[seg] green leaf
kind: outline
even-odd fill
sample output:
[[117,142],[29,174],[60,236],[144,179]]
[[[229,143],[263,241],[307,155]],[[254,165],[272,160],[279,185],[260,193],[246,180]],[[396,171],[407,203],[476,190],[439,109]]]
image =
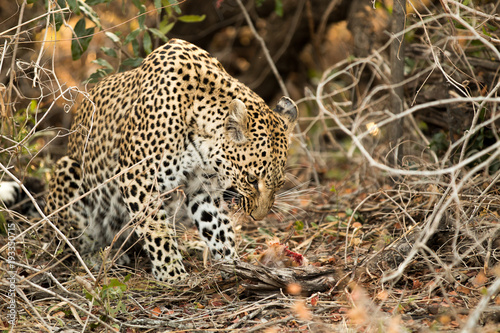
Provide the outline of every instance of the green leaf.
[[109,283],[108,286],[110,288],[117,288],[121,290],[121,291],[125,291],[127,290],[127,286],[123,283],[117,279],[116,278],[112,278]]
[[279,17],[283,17],[283,5],[282,0],[275,0],[275,12]]
[[165,42],[169,41],[168,40],[164,33],[157,29],[153,28],[148,28],[148,32],[149,30],[151,33]]
[[489,37],[491,37],[491,34],[485,29],[487,28],[483,26],[482,29],[483,34],[484,34]]
[[[165,18],[166,19],[167,19],[173,16],[172,8],[169,4],[167,7],[164,7],[166,13]],[[164,3],[164,1],[161,2]]]
[[29,259],[33,256],[33,252],[32,250],[28,248],[28,249],[25,250],[25,254],[27,259]]
[[8,235],[7,231],[7,227],[6,220],[2,212],[0,210],[0,234],[4,236],[6,236]]
[[295,220],[294,227],[296,231],[299,231],[304,229],[304,222],[299,220],[297,220],[296,222]]
[[54,13],[54,17],[53,17],[56,30],[56,31],[60,31],[59,30],[63,23],[63,17],[61,13]]
[[110,0],[86,0],[85,3],[90,6],[93,6],[104,3],[108,3],[112,1]]
[[119,37],[115,34],[111,32],[105,32],[105,35],[113,41],[114,43],[121,44],[121,41]]
[[123,295],[123,294],[127,289],[127,285],[115,278],[114,278],[110,280],[108,285],[104,285],[102,288],[101,293],[102,298],[116,299],[120,299]]
[[178,17],[178,18],[179,21],[187,23],[200,22],[204,20],[206,16],[207,15],[185,15],[183,16]]
[[170,22],[169,24],[168,20],[162,20],[164,21],[160,22],[159,29],[160,30],[162,34],[166,35],[174,26],[175,24],[175,22]]
[[137,29],[128,34],[124,41],[124,45],[128,44],[129,43],[133,40],[135,40],[140,32],[140,31],[141,30]]
[[77,0],[66,0],[67,3],[70,9],[74,14],[79,15],[80,15],[80,8]]
[[76,24],[73,30],[76,36],[77,37],[72,39],[71,47],[72,55],[73,60],[78,60],[87,49],[91,40],[93,36],[94,31],[94,27],[86,29],[85,18],[81,18]]
[[138,22],[139,24],[140,30],[145,30],[145,25],[144,25],[146,17],[145,12],[146,14],[146,7],[143,5],[141,5],[139,9],[140,9],[138,18]]
[[141,7],[142,5],[140,0],[132,0],[132,2],[137,9],[141,9]]
[[97,59],[92,61],[92,63],[94,63],[106,68],[113,70],[113,68],[111,64],[107,61],[105,59],[99,58]]
[[113,48],[105,47],[100,47],[101,51],[102,51],[108,56],[116,58],[117,57],[117,53],[116,52]]
[[137,39],[133,39],[131,42],[132,47],[134,56],[140,56],[140,47],[139,43]]
[[143,37],[143,46],[146,53],[147,54],[151,53],[152,51],[152,43],[151,38],[148,32],[146,30]]
[[82,0],[77,0],[78,2],[79,7],[83,14],[88,18],[95,24],[98,29],[102,28],[99,17],[95,11],[90,7],[90,5]]
[[93,296],[89,293],[90,292],[84,291],[85,295],[85,298],[91,301],[93,300]]
[[134,58],[131,58],[127,59],[122,62],[121,67],[125,66],[129,66],[134,68],[139,66],[141,63],[143,59],[144,58],[138,57]]
[[335,185],[332,185],[329,191],[332,192],[336,193],[334,192],[336,192]]
[[31,100],[28,106],[27,111],[32,115],[34,115],[36,112],[37,108],[37,104],[38,104],[36,100]]
[[158,14],[162,13],[161,12],[162,6],[162,1],[160,0],[154,0],[154,5],[157,10],[158,10]]
[[338,221],[338,217],[336,216],[331,215],[327,215],[325,218],[325,221],[328,222],[333,222]]
[[490,30],[494,32],[498,30],[498,28],[488,23],[485,23],[486,27]]
[[167,0],[169,5],[174,9],[177,14],[181,14],[181,10],[179,6],[177,1],[175,0]]
[[96,83],[102,79],[102,78],[107,76],[113,72],[113,70],[106,68],[100,68],[95,71],[97,72],[92,73],[87,80],[84,81],[84,83]]
[[351,208],[347,208],[346,207],[345,212],[347,216],[351,216],[353,214],[353,210]]

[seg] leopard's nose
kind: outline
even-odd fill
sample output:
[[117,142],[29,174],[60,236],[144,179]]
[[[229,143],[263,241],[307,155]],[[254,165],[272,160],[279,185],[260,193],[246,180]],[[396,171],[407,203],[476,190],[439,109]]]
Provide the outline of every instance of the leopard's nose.
[[257,221],[257,220],[261,220],[266,217],[270,209],[266,207],[261,206],[259,207],[258,207],[253,211],[249,214],[252,218],[253,219]]

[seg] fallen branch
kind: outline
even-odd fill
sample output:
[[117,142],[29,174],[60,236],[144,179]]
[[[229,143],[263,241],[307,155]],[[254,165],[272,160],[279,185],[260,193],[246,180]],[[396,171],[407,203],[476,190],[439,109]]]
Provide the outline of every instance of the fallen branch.
[[245,262],[237,261],[234,263],[221,263],[219,269],[224,272],[229,274],[233,274],[248,281],[242,284],[247,290],[264,292],[284,290],[291,284],[300,284],[302,293],[307,293],[307,294],[324,291],[329,289],[334,285],[336,280],[334,276],[336,269],[329,267],[322,267],[308,266],[293,268],[272,268],[260,265],[253,265]]

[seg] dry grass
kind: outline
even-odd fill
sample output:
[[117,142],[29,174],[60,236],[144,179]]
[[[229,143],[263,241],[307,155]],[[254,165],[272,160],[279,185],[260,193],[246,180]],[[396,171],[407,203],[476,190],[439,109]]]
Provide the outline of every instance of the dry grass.
[[[269,328],[284,332],[305,330],[317,332],[348,331],[392,331],[430,329],[454,330],[465,326],[473,310],[478,307],[483,296],[494,287],[498,272],[487,264],[497,262],[498,251],[491,243],[491,229],[499,223],[493,214],[484,213],[474,219],[474,225],[469,226],[469,237],[461,236],[455,246],[454,228],[440,230],[432,241],[421,247],[397,278],[391,278],[405,262],[426,227],[424,217],[440,193],[414,186],[410,191],[406,181],[403,190],[399,184],[366,194],[345,180],[335,183],[337,194],[319,192],[305,197],[309,203],[293,211],[283,221],[272,215],[262,222],[245,222],[239,233],[240,255],[243,261],[254,262],[273,235],[284,240],[295,229],[288,243],[290,249],[303,253],[313,266],[335,268],[334,281],[326,291],[302,294],[299,287],[283,290],[257,290],[236,275],[222,280],[216,266],[204,266],[201,255],[186,258],[191,275],[188,283],[172,287],[155,281],[147,272],[149,263],[139,258],[135,268],[117,267],[109,262],[95,284],[78,262],[67,259],[66,252],[55,255],[58,241],[42,236],[51,231],[47,226],[36,228],[17,240],[16,272],[18,293],[16,299],[19,332],[43,331],[74,328],[75,332],[88,330],[99,332],[114,329],[131,332],[138,332],[148,329],[159,332],[173,330],[239,330],[259,332]],[[498,301],[494,296],[479,318],[480,323],[494,322]],[[488,210],[498,209],[498,205],[477,202],[478,195],[470,192],[461,207],[489,206]],[[188,239],[197,233],[192,227],[187,232]],[[18,223],[19,230],[26,229],[28,223]],[[90,267],[96,277],[100,267]],[[7,293],[8,284],[2,284],[2,293]],[[305,222],[303,229],[297,220]]]

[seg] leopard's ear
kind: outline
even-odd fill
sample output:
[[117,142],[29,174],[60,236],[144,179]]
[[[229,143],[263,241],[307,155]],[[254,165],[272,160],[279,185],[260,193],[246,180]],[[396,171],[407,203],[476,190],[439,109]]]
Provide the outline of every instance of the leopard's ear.
[[247,110],[243,102],[238,99],[234,99],[229,106],[229,114],[226,123],[226,131],[229,137],[233,141],[238,144],[244,144],[247,140]]
[[296,123],[298,114],[298,110],[296,104],[290,98],[286,97],[282,97],[278,103],[273,111],[281,117],[284,121],[287,126],[287,131],[290,132],[295,128]]

